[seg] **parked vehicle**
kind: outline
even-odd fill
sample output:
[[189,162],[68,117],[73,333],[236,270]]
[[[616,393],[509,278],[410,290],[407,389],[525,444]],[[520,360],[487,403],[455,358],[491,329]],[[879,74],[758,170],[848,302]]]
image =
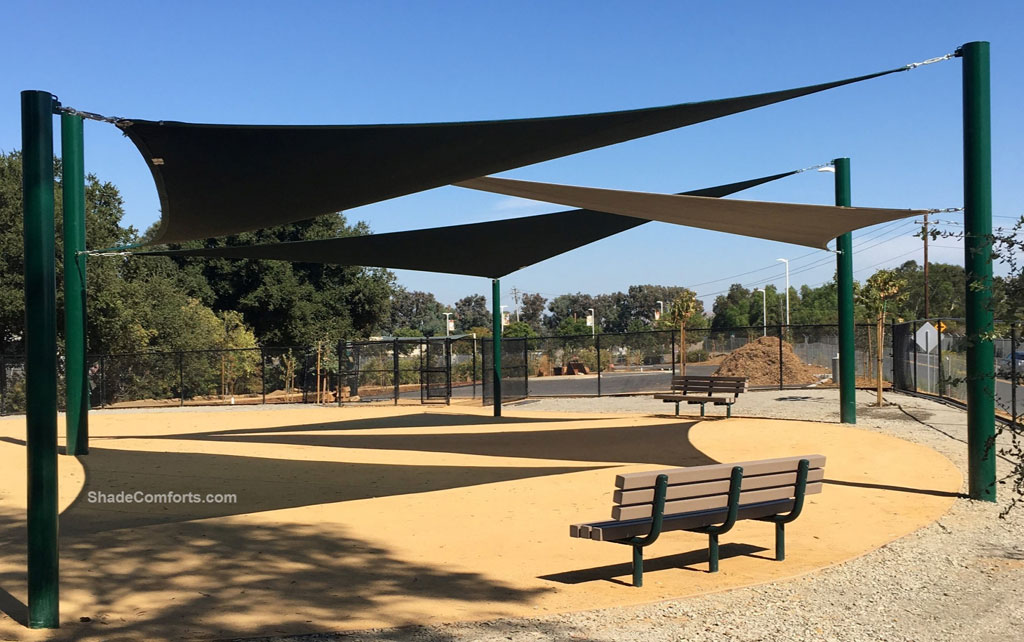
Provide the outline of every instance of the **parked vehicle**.
[[998,375],[1007,377],[1011,376],[1012,370],[1012,359],[1016,359],[1016,372],[1019,377],[1024,377],[1024,351],[1018,351],[1005,357],[999,361],[997,367]]

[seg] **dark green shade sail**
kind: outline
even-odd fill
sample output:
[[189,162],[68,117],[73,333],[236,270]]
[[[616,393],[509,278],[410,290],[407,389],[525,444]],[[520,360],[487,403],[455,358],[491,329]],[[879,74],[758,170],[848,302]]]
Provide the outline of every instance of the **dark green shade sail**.
[[223,125],[125,119],[117,123],[141,152],[154,177],[161,202],[161,222],[150,244],[173,243],[228,235],[306,219],[634,139],[722,117],[907,69],[903,68],[799,88],[739,97],[634,110],[545,118],[424,124],[320,126],[271,126]]
[[[489,222],[362,236],[250,246],[239,246],[148,252],[140,254],[155,255],[285,260],[295,262],[383,267],[498,278],[525,267],[648,222],[638,218],[598,212],[584,209]],[[722,197],[797,173],[792,171],[755,179],[687,192],[691,196]]]

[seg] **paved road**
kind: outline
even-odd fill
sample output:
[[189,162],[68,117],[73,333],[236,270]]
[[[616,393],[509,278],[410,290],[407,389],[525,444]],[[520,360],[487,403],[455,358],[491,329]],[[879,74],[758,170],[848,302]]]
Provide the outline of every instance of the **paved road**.
[[[937,389],[937,378],[936,355],[918,355],[917,374],[917,383],[920,390],[934,393]],[[1010,381],[1006,378],[997,377],[995,387],[996,408],[1007,412],[1011,412],[1013,397],[1013,387]],[[1016,390],[1016,416],[1024,415],[1024,385],[1019,381]],[[945,376],[948,377],[949,363],[947,359]]]

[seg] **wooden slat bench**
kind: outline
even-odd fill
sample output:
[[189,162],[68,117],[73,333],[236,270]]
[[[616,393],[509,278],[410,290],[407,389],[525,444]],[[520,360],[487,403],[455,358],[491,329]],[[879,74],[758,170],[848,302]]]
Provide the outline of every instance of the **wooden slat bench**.
[[814,455],[681,468],[617,475],[611,521],[570,525],[570,536],[599,541],[606,541],[633,546],[633,585],[642,587],[643,565],[643,548],[653,543],[665,531],[681,530],[704,533],[709,536],[709,573],[718,571],[718,536],[729,531],[737,520],[750,519],[773,522],[775,526],[776,560],[785,559],[785,524],[794,521],[802,511],[805,494],[821,493],[825,455]]
[[727,406],[727,417],[731,417],[731,406],[737,399],[740,393],[747,391],[747,378],[731,376],[673,376],[670,393],[658,393],[653,398],[675,403],[675,414],[679,415],[679,403],[684,402],[691,404],[701,404],[701,416],[705,416],[705,404],[723,405]]

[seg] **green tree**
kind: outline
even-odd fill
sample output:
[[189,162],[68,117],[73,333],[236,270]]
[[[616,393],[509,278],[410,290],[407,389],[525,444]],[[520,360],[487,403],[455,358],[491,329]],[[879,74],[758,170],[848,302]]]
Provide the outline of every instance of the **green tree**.
[[568,317],[563,319],[557,328],[555,334],[558,336],[566,336],[589,335],[593,332],[584,319]]
[[481,294],[470,295],[456,301],[455,306],[456,324],[461,332],[469,332],[471,328],[486,326],[491,322],[491,313],[487,306],[487,299],[482,295]]
[[529,324],[538,334],[543,327],[543,318],[547,299],[539,293],[524,293],[522,297],[522,304],[520,312],[520,319]]
[[437,301],[433,294],[420,291],[409,291],[401,287],[397,287],[391,300],[391,328],[410,328],[416,330],[417,334],[412,336],[442,336],[446,334],[444,313],[448,311],[444,305]]
[[877,404],[880,408],[883,404],[882,391],[882,371],[884,331],[887,309],[902,302],[906,297],[906,282],[893,270],[879,270],[870,277],[860,293],[860,298],[874,319],[877,325],[876,333],[877,337]]
[[[389,316],[390,300],[394,290],[394,275],[385,269],[250,259],[219,259],[175,257],[171,261],[182,271],[178,281],[189,293],[217,311],[232,310],[240,312],[261,343],[272,345],[309,345],[325,337],[366,337],[402,323]],[[313,219],[217,239],[190,242],[177,247],[215,247],[260,244],[366,235],[370,230],[363,222],[351,226],[342,214],[329,214]]]
[[524,321],[513,321],[503,329],[502,334],[504,337],[517,338],[521,337],[530,338],[538,336],[537,333],[532,326]]

